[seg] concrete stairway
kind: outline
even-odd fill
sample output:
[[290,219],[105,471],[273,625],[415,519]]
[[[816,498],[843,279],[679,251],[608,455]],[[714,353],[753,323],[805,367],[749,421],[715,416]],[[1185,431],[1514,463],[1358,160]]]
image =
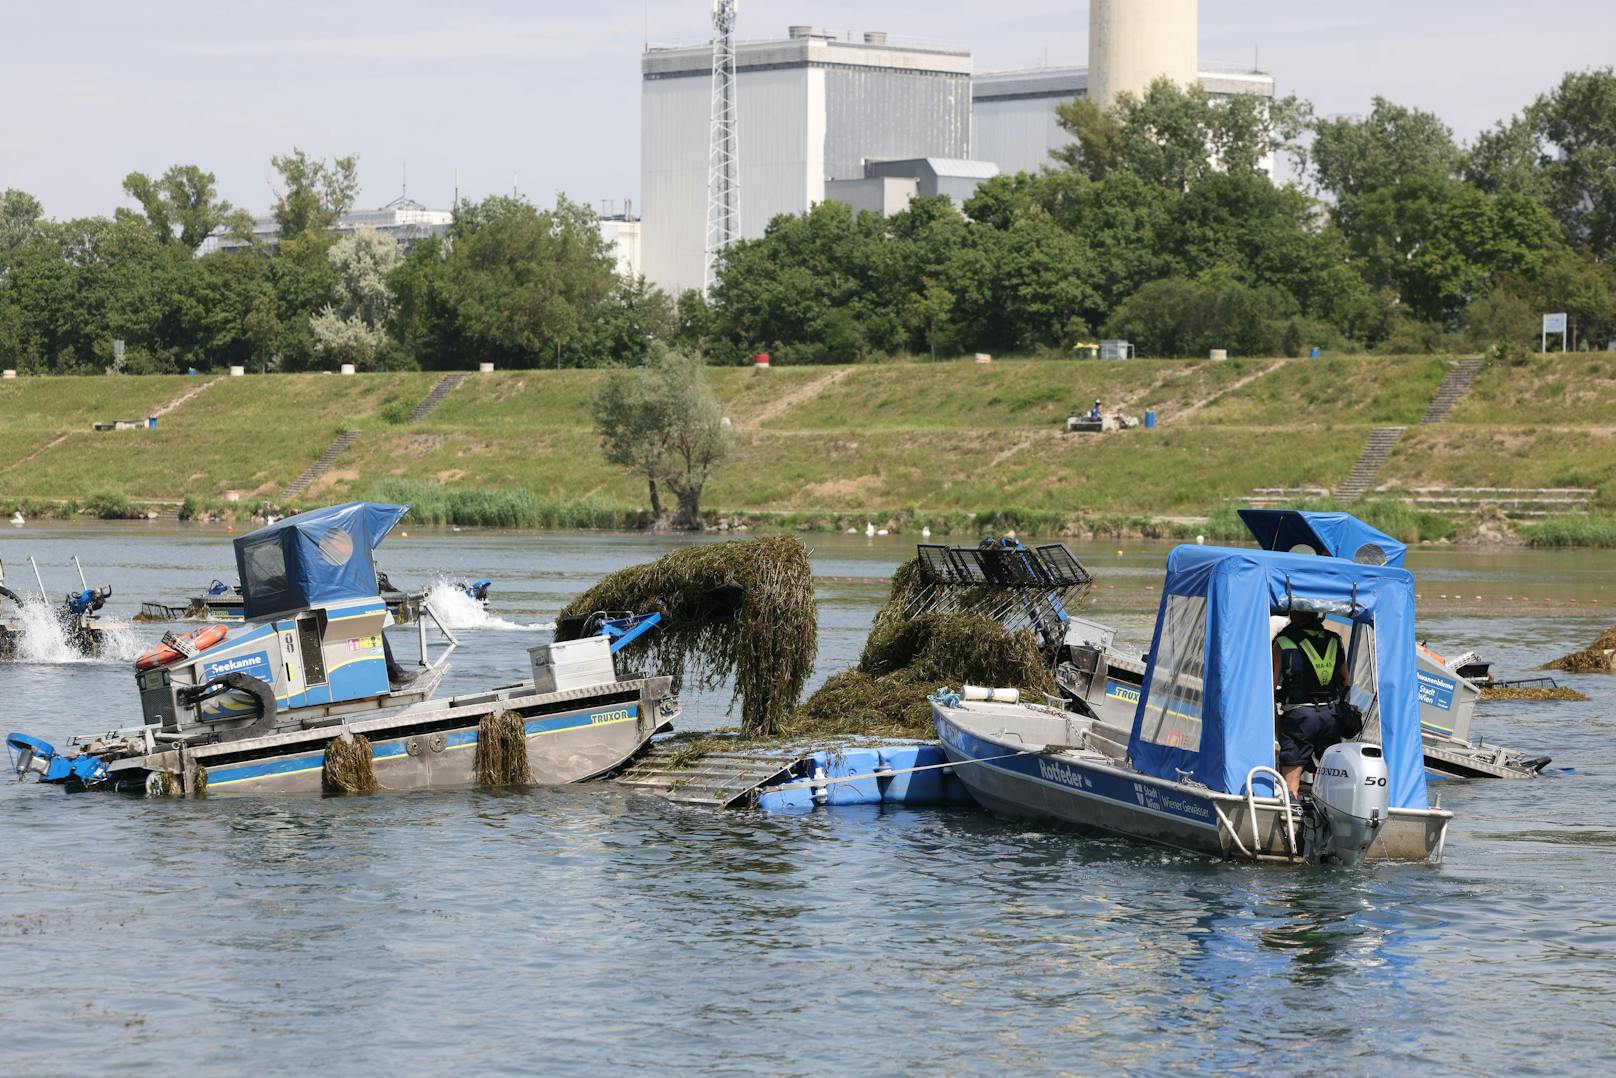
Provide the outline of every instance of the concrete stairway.
[[1345,503],[1355,502],[1370,490],[1393,450],[1401,439],[1405,431],[1403,427],[1377,428],[1372,431],[1362,455],[1354,465],[1347,478],[1334,494],[1338,501]]
[[298,497],[336,461],[359,437],[359,432],[350,430],[343,432],[335,439],[315,462],[281,492],[282,502]]
[[1468,394],[1483,366],[1483,361],[1479,359],[1467,359],[1456,364],[1439,388],[1422,421],[1423,425],[1443,422],[1455,406]]
[[462,373],[453,373],[445,376],[436,384],[429,394],[414,410],[407,421],[412,423],[420,421],[436,409],[447,396],[465,380],[466,375]]

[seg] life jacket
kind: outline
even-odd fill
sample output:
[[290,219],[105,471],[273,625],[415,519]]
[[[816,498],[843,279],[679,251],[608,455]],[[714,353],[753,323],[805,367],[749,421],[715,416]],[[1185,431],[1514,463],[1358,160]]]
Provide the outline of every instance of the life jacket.
[[1280,699],[1287,704],[1327,702],[1339,697],[1336,675],[1341,656],[1341,640],[1337,635],[1323,629],[1287,627],[1274,641],[1281,650],[1280,683]]

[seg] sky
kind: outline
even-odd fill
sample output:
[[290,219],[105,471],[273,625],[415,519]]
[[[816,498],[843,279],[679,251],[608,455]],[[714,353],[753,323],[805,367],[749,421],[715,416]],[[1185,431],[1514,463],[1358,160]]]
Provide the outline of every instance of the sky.
[[[457,168],[464,198],[517,191],[544,204],[557,192],[614,211],[639,192],[639,57],[646,43],[688,44],[709,38],[709,0],[621,0],[427,3],[417,0],[59,0],[8,0],[0,17],[0,185],[29,191],[57,218],[110,213],[127,200],[120,181],[132,169],[156,175],[174,163],[198,164],[218,176],[222,196],[258,214],[272,200],[270,157],[298,146],[319,156],[358,155],[362,206],[378,206],[399,195],[407,170],[409,195],[436,208],[450,205]],[[1464,139],[1519,110],[1570,70],[1616,64],[1616,4],[1609,0],[1374,0],[1201,0],[1202,62],[1248,62],[1256,53],[1280,89],[1311,100],[1320,114],[1366,114],[1375,95],[1439,113]],[[741,38],[778,37],[795,22],[852,31],[875,30],[972,49],[978,71],[1086,61],[1088,4],[1050,0],[740,0]]]

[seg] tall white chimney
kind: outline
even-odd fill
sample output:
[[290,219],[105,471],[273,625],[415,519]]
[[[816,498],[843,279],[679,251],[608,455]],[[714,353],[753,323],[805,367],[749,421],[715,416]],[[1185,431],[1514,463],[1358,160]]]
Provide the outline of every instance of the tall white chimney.
[[1142,94],[1154,80],[1164,77],[1183,87],[1193,86],[1198,81],[1198,0],[1092,0],[1090,8],[1089,71],[1088,97],[1102,108],[1110,108],[1119,93]]

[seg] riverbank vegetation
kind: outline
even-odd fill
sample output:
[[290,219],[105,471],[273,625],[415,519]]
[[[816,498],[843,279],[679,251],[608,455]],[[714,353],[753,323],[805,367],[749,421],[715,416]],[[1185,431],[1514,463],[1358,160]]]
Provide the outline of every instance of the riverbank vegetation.
[[[1069,141],[1041,171],[988,180],[961,206],[933,197],[887,219],[827,201],[729,249],[712,292],[674,297],[620,274],[593,211],[562,196],[547,208],[504,195],[456,206],[448,231],[401,249],[389,236],[329,231],[360,195],[354,158],[316,159],[299,150],[274,158],[276,235],[266,243],[243,212],[217,197],[215,177],[198,164],[124,178],[129,204],[110,216],[55,221],[29,192],[0,193],[0,365],[30,373],[94,372],[114,365],[113,341],[126,342],[117,364],[126,372],[173,373],[235,365],[291,372],[354,364],[361,370],[457,369],[485,361],[516,369],[638,365],[660,341],[726,364],[760,351],[792,365],[990,352],[1067,354],[1098,336],[1130,338],[1144,355],[1281,355],[1370,350],[1393,354],[1491,350],[1523,360],[1547,310],[1568,313],[1572,350],[1616,339],[1616,68],[1576,73],[1466,146],[1437,116],[1378,99],[1367,118],[1316,118],[1307,102],[1240,97],[1222,101],[1162,83],[1103,112],[1081,99],[1059,109]],[[1291,158],[1294,182],[1275,184],[1268,168],[1274,158]]]

